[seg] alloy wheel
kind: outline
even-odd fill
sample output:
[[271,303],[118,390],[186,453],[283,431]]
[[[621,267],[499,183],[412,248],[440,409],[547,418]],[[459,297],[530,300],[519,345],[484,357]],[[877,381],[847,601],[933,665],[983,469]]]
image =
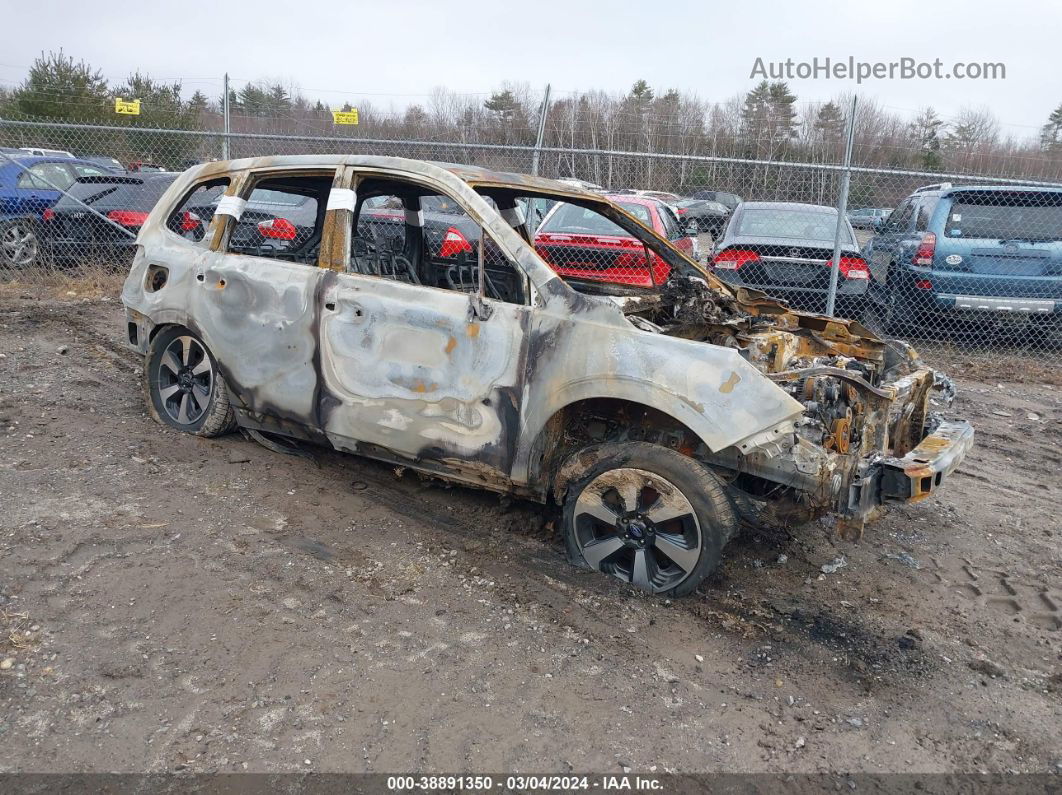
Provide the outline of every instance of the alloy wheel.
[[159,402],[171,420],[180,425],[191,425],[198,421],[208,409],[214,384],[214,369],[210,357],[200,342],[192,336],[184,335],[173,338],[159,359],[157,385]]
[[5,226],[0,231],[0,257],[8,265],[19,268],[30,266],[37,258],[39,246],[37,237],[33,229],[28,223],[15,221]]
[[574,516],[576,541],[583,558],[590,566],[636,586],[655,593],[672,589],[689,577],[697,566],[701,554],[702,534],[694,509],[688,498],[673,484],[656,474],[636,468],[619,468],[602,473],[585,486],[576,501]]

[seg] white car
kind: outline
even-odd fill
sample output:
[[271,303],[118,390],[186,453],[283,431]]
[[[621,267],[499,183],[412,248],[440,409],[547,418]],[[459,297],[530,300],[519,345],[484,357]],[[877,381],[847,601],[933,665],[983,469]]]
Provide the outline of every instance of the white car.
[[20,151],[24,152],[30,155],[37,156],[57,157],[76,158],[70,151],[36,147],[21,147]]

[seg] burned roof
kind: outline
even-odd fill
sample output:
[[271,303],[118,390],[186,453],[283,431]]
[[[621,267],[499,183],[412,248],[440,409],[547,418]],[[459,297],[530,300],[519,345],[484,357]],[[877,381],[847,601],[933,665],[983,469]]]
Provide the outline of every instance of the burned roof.
[[359,155],[343,155],[277,155],[210,162],[199,167],[202,174],[219,174],[248,169],[294,169],[312,167],[338,167],[345,166],[406,171],[411,174],[446,180],[449,175],[471,185],[506,187],[585,198],[600,199],[599,195],[556,180],[524,174],[491,170],[483,167],[389,156]]

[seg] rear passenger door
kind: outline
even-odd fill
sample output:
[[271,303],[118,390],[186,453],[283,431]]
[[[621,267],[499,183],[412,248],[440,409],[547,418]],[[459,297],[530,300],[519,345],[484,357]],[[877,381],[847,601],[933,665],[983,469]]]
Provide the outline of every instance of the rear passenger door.
[[[337,176],[337,168],[249,174],[229,189],[236,194],[224,196],[211,209],[220,220],[214,225],[216,250],[204,259],[194,275],[190,301],[192,316],[220,364],[231,391],[239,398],[236,407],[245,425],[297,435],[315,434],[320,422],[320,388],[316,366],[320,279],[331,272],[318,268],[328,196]],[[171,219],[171,228],[188,221],[180,209],[181,216]],[[207,212],[201,207],[189,211],[198,218]]]

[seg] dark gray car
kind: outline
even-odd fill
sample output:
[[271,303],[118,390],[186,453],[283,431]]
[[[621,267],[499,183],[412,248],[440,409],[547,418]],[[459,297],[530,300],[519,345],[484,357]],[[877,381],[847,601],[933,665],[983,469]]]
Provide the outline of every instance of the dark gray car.
[[[732,285],[752,287],[787,301],[796,309],[821,313],[826,307],[833,247],[837,224],[837,210],[831,207],[798,203],[768,202],[743,202],[735,209],[722,235],[713,248],[712,268],[721,279]],[[843,222],[836,311],[842,317],[871,321],[868,310],[873,307],[869,267],[860,254],[851,225],[846,218]]]

